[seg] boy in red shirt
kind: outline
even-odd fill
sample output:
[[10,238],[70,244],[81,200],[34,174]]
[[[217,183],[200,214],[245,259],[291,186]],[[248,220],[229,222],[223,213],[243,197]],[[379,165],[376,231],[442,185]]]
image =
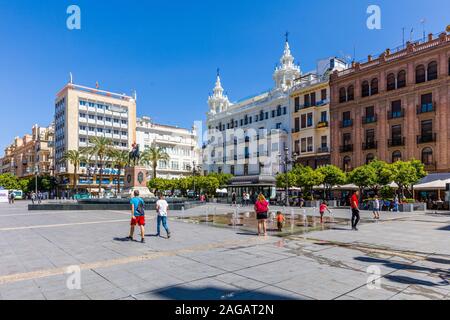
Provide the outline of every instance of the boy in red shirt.
[[281,232],[282,232],[282,228],[285,221],[285,218],[281,211],[278,211],[277,214],[276,219],[277,217],[277,223],[278,231]]
[[328,211],[331,215],[331,212],[328,207],[326,201],[323,201],[320,205],[319,209],[320,217],[320,223],[323,224],[323,218],[325,211]]

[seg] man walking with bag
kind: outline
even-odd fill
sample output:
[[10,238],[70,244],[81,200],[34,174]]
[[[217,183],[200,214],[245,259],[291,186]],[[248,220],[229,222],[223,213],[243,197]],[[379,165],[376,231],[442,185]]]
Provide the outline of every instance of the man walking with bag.
[[359,191],[356,191],[351,197],[351,201],[352,220],[351,218],[352,226],[352,230],[358,231],[357,226],[357,225],[360,220],[359,201],[358,196],[359,198]]

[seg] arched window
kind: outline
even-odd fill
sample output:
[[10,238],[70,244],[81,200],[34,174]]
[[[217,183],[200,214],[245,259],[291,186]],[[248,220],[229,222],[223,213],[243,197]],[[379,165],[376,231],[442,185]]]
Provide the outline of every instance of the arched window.
[[354,86],[352,85],[350,85],[347,90],[347,92],[348,96],[347,101],[353,101],[354,99]]
[[366,164],[368,164],[372,162],[373,160],[374,162],[375,156],[371,153],[369,153],[366,157]]
[[340,88],[339,93],[339,102],[342,103],[347,101],[346,89],[344,88]]
[[395,74],[391,73],[387,76],[387,91],[391,91],[396,89],[396,83]]
[[416,84],[425,82],[426,81],[425,68],[423,65],[420,65],[416,67]]
[[343,169],[346,173],[347,172],[351,171],[351,158],[349,156],[345,156],[343,160]]
[[427,81],[436,80],[438,77],[437,62],[435,61],[433,61],[428,64],[428,70],[427,75],[428,73]]
[[422,150],[422,160],[423,164],[427,165],[431,165],[433,162],[433,152],[431,148],[427,147]]
[[370,88],[369,83],[368,81],[364,81],[362,84],[361,89],[361,96],[364,97],[368,97],[370,94]]
[[402,70],[400,71],[399,72],[397,78],[397,88],[399,89],[405,87],[406,87],[406,71]]
[[398,161],[401,161],[402,160],[402,156],[401,152],[397,150],[392,153],[392,163],[394,163]]
[[378,80],[377,78],[373,78],[371,82],[370,95],[374,95],[378,94],[379,90],[378,92]]

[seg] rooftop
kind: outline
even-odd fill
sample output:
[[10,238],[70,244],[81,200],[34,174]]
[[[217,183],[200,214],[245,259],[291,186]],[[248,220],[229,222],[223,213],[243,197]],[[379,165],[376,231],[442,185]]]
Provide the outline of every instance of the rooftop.
[[134,97],[129,96],[123,93],[122,94],[110,92],[110,91],[101,90],[98,88],[92,88],[84,86],[71,83],[67,83],[57,94],[57,97],[61,95],[61,94],[64,90],[69,89],[75,90],[92,94],[100,95],[100,96],[112,98],[117,99],[129,101],[133,99],[136,100],[136,94],[134,94]]

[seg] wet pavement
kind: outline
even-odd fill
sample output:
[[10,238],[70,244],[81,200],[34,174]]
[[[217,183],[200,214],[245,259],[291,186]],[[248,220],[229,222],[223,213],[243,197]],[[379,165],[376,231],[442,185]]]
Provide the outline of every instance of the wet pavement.
[[[362,212],[362,222],[358,232],[349,230],[349,210],[334,210],[332,215],[326,214],[324,224],[320,224],[317,210],[309,209],[271,208],[275,211],[282,209],[287,220],[282,232],[278,232],[272,216],[269,220],[269,237],[257,237],[254,215],[249,208],[235,208],[225,205],[209,205],[171,214],[169,222],[173,238],[155,237],[155,213],[147,212],[147,240],[146,244],[125,241],[129,226],[129,213],[120,211],[54,212],[28,212],[24,202],[19,202],[13,207],[0,203],[0,299],[212,299],[216,300],[239,299],[261,300],[276,299],[450,299],[450,216],[431,216],[423,213],[403,214],[384,213],[379,221],[372,220],[370,212]],[[67,271],[80,270],[80,278]]]

